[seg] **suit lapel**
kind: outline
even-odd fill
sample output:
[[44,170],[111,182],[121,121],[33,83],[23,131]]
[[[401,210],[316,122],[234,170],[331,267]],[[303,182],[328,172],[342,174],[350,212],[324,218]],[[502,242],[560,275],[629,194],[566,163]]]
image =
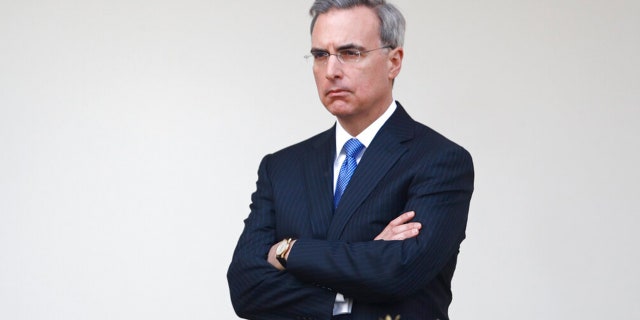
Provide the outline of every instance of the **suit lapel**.
[[306,192],[310,212],[308,212],[313,238],[320,239],[325,239],[333,213],[333,163],[335,155],[335,127],[323,133],[313,142],[309,152],[305,154],[304,167],[304,173]]
[[340,203],[336,209],[327,234],[328,240],[339,239],[344,228],[351,217],[391,168],[408,149],[403,143],[413,137],[413,121],[398,102],[398,108],[376,135],[372,142],[365,152],[341,199]]

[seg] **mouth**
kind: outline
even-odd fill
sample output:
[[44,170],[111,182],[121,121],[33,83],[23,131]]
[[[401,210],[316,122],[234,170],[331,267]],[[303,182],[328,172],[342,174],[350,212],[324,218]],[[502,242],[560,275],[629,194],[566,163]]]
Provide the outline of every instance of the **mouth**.
[[328,96],[337,96],[346,95],[348,92],[348,90],[340,88],[337,88],[333,89],[327,90],[325,94]]

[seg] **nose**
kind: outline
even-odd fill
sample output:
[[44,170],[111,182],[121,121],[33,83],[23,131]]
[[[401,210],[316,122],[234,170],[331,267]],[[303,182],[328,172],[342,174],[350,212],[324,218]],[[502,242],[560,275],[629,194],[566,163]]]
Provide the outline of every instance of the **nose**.
[[326,71],[325,77],[329,80],[340,78],[342,77],[342,64],[343,63],[338,60],[337,56],[331,55],[327,58],[327,59],[325,67],[325,73]]

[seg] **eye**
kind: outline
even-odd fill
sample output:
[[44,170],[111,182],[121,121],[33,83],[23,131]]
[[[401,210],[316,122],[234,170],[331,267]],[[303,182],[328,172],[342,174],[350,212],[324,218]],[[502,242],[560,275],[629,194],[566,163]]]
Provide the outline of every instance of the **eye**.
[[360,51],[355,49],[344,49],[339,52],[342,57],[347,58],[355,58],[359,57],[360,53]]
[[311,51],[311,55],[312,55],[314,59],[319,60],[319,59],[323,59],[329,56],[329,53],[325,51]]

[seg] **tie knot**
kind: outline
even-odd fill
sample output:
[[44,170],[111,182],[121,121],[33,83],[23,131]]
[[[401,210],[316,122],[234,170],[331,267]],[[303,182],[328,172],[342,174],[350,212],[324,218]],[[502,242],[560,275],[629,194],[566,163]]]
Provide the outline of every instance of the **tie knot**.
[[347,156],[348,157],[353,157],[355,158],[361,151],[364,147],[364,146],[359,140],[355,138],[350,138],[344,145],[344,149]]

